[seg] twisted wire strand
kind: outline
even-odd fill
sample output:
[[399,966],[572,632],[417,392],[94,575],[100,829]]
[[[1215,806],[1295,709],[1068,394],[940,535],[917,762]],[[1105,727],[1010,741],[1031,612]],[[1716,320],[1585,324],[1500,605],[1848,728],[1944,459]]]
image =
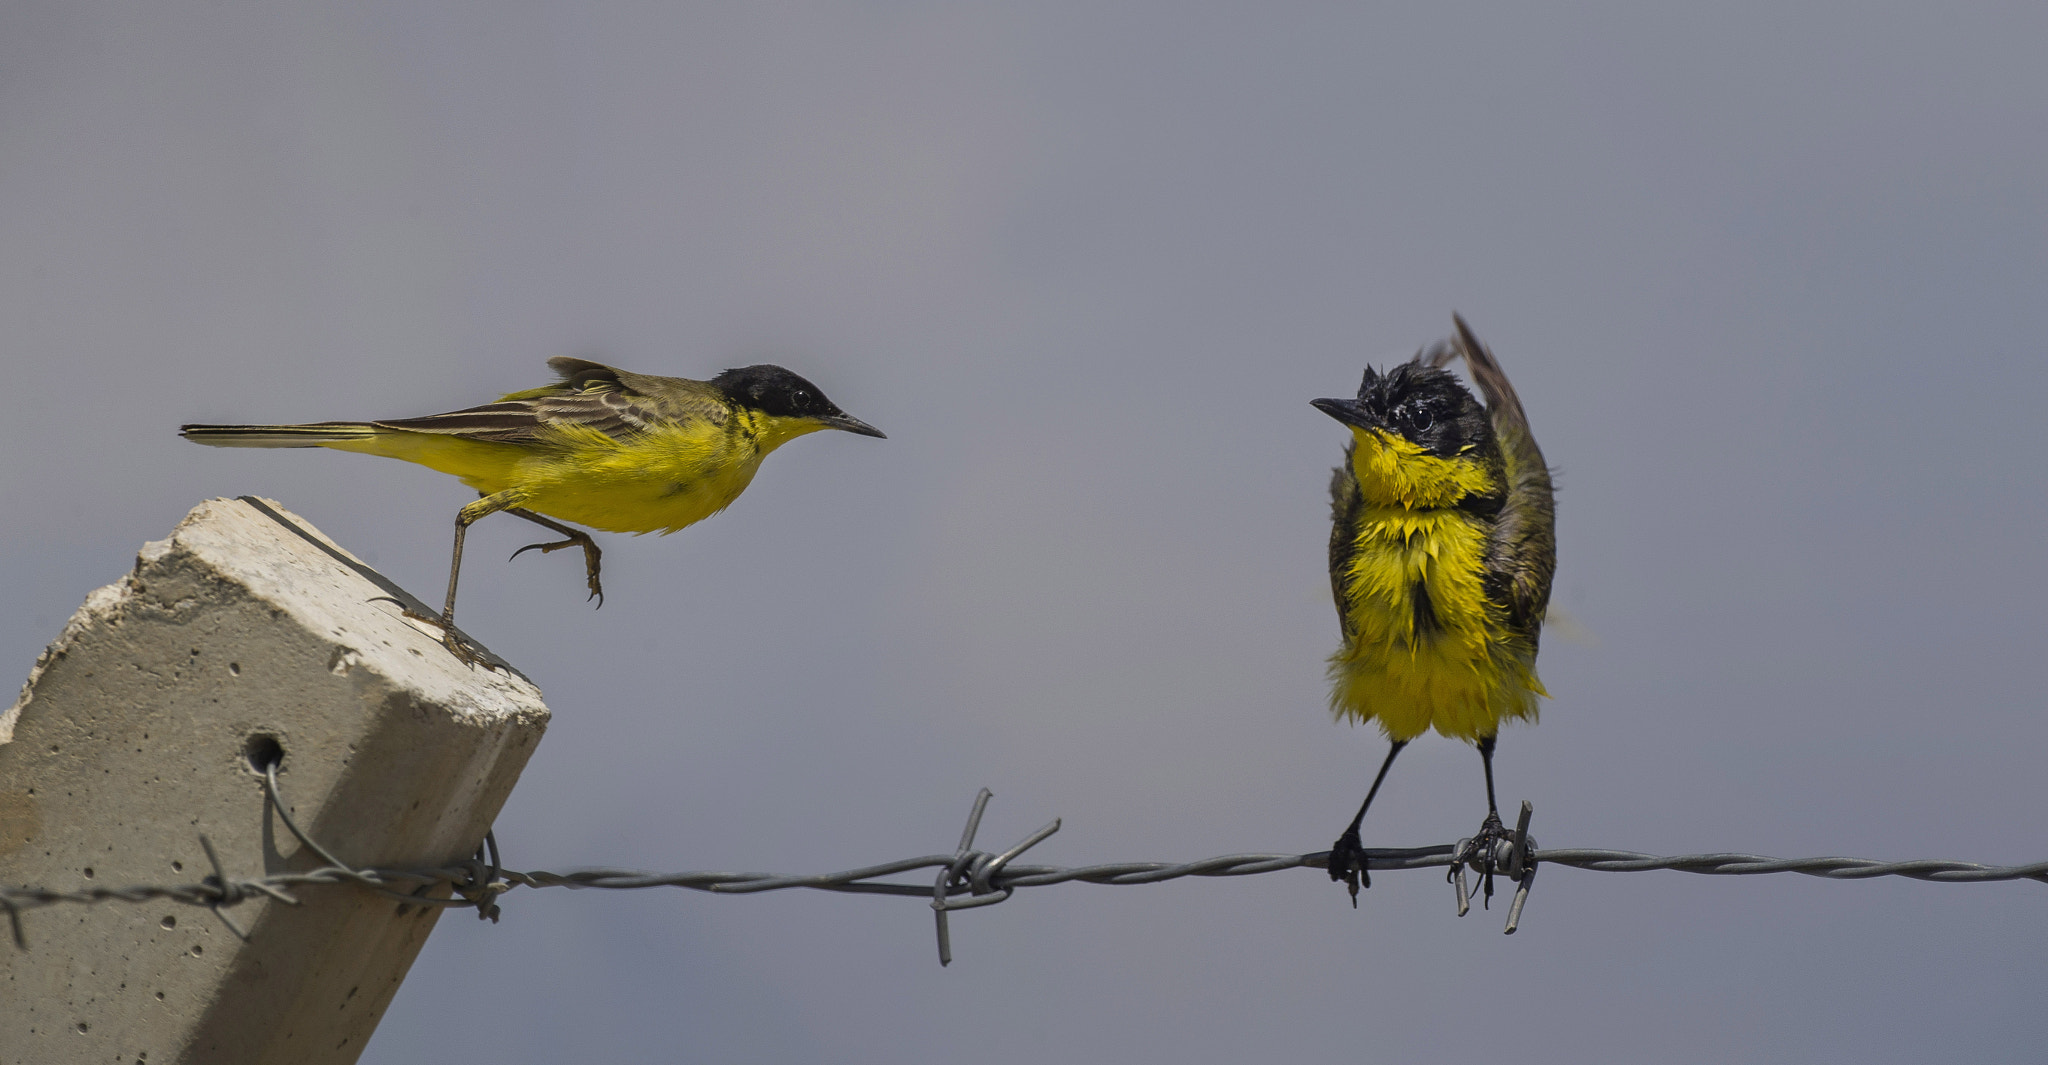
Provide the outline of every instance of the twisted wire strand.
[[2025,879],[2048,883],[2048,861],[2012,866],[1993,866],[1966,862],[1928,859],[1885,861],[1848,857],[1822,857],[1786,859],[1739,853],[1719,853],[1664,857],[1636,852],[1584,848],[1533,850],[1536,861],[1595,871],[1616,872],[1667,870],[1713,875],[1747,875],[1789,872],[1838,880],[1850,880],[1894,876],[1933,882],[1987,882]]
[[[422,868],[350,868],[282,816],[287,829],[327,864],[306,870],[241,879],[224,875],[209,840],[200,837],[216,872],[198,883],[92,887],[67,892],[39,886],[0,886],[0,910],[6,911],[17,948],[28,949],[20,916],[27,911],[55,905],[167,901],[210,908],[240,936],[224,910],[259,895],[292,905],[301,904],[293,889],[345,883],[417,904],[476,909],[482,918],[498,919],[497,897],[516,887],[621,890],[673,887],[719,894],[747,894],[793,889],[929,898],[939,918],[942,962],[951,959],[944,919],[947,911],[998,902],[1019,888],[1074,882],[1114,885],[1150,884],[1190,877],[1250,876],[1298,868],[1327,869],[1328,852],[1226,855],[1190,862],[1119,862],[1076,867],[1011,864],[1011,860],[1058,829],[1057,820],[1000,855],[973,849],[973,835],[988,797],[984,790],[959,849],[824,874],[802,875],[712,871],[658,872],[596,867],[563,873],[505,869],[500,864],[493,835],[468,863]],[[1939,883],[1976,883],[2023,880],[2048,883],[2048,860],[2009,866],[1929,859],[1890,861],[1834,856],[1785,859],[1738,852],[1666,856],[1624,850],[1536,847],[1531,840],[1531,861],[1600,872],[1674,871],[1707,875],[1801,874],[1835,880],[1859,880],[1894,876]],[[1366,850],[1366,869],[1384,871],[1453,867],[1460,852],[1476,863],[1464,844]],[[884,879],[936,868],[941,871],[936,885]],[[274,811],[287,811],[272,771],[265,780]]]
[[[1840,881],[1895,876],[1930,882],[1975,883],[2026,880],[2048,883],[2048,861],[2009,866],[1931,859],[1888,861],[1848,857],[1777,858],[1739,853],[1664,856],[1632,851],[1584,848],[1536,848],[1530,853],[1536,862],[1600,872],[1674,871],[1710,875],[1802,874]],[[417,888],[464,885],[472,881],[472,868],[464,865],[418,868],[364,869],[330,866],[253,878],[231,878],[224,888],[212,878],[200,883],[93,887],[70,891],[30,886],[0,886],[0,906],[25,911],[61,904],[140,903],[162,900],[197,906],[233,905],[252,892],[286,901],[292,888],[351,883],[401,892],[408,900],[471,907],[466,899],[429,899],[416,894]],[[877,878],[950,866],[956,855],[940,853],[831,873],[808,875],[709,871],[659,872],[597,867],[569,872],[498,870],[500,892],[515,887],[623,890],[662,887],[686,888],[714,894],[746,894],[800,888],[841,892],[929,897],[933,889],[925,884],[877,882]],[[991,880],[992,887],[1010,889],[1074,882],[1114,885],[1158,883],[1182,878],[1256,875],[1297,868],[1325,869],[1327,851],[1299,854],[1235,854],[1188,862],[1124,862],[1075,867],[1011,865]],[[1448,867],[1453,845],[1427,847],[1367,850],[1367,867],[1375,872]],[[970,894],[972,885],[954,884],[948,895]]]

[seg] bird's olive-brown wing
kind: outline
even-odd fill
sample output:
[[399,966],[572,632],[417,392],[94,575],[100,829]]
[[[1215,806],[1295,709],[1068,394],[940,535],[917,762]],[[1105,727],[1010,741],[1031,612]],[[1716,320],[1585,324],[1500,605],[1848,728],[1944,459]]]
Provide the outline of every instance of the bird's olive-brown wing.
[[1438,368],[1461,356],[1486,405],[1505,464],[1507,495],[1496,522],[1487,559],[1488,580],[1508,614],[1509,625],[1536,641],[1547,606],[1556,563],[1553,486],[1549,469],[1531,431],[1519,397],[1490,350],[1482,343],[1461,316],[1454,315],[1456,336],[1418,355],[1418,359]]
[[1351,463],[1352,445],[1347,445],[1344,464],[1333,469],[1330,487],[1332,518],[1332,527],[1328,550],[1332,592],[1343,633],[1347,641],[1354,635],[1345,585],[1345,580],[1358,553],[1357,536],[1363,501]]
[[550,430],[565,427],[593,429],[619,440],[630,439],[658,426],[721,418],[727,412],[713,388],[698,381],[630,375],[641,388],[629,387],[615,368],[579,359],[560,357],[549,360],[549,366],[564,378],[555,384],[506,396],[497,402],[440,414],[375,422],[380,427],[461,437],[483,441],[548,445],[560,438]]

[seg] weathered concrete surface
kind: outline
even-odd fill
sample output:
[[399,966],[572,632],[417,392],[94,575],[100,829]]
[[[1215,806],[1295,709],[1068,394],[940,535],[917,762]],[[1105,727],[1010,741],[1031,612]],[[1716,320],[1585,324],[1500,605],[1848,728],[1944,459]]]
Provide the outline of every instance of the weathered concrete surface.
[[[549,715],[535,686],[510,670],[467,668],[381,596],[380,578],[273,503],[214,499],[195,508],[167,540],[144,546],[132,576],[94,592],[38,662],[16,705],[0,716],[0,883],[60,888],[196,882],[210,871],[197,835],[209,835],[231,876],[318,866],[269,812],[262,786],[245,752],[253,737],[273,736],[284,751],[280,781],[297,821],[341,859],[359,866],[431,866],[466,858],[477,846],[544,731]],[[304,906],[252,901],[230,911],[252,940],[244,945],[204,909],[170,903],[46,907],[25,915],[29,952],[0,940],[0,1065],[84,1062],[353,1063],[436,921],[439,908],[410,906],[351,887],[299,888]]]

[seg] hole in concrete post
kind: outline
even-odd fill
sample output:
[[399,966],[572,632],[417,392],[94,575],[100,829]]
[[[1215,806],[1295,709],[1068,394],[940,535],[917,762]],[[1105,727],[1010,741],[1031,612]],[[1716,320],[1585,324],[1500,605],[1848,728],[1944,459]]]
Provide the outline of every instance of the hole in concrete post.
[[262,774],[275,765],[280,767],[285,753],[278,736],[267,733],[254,733],[249,736],[245,743],[244,754],[248,765],[255,773]]

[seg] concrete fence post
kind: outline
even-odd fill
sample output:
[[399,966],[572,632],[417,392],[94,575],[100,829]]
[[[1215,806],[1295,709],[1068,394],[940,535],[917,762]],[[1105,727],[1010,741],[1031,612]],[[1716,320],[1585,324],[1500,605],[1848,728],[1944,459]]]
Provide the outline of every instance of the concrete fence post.
[[[231,878],[309,869],[321,865],[275,820],[257,766],[279,757],[281,787],[297,823],[339,858],[357,867],[432,867],[466,860],[479,845],[548,723],[539,690],[510,668],[466,668],[392,603],[373,601],[398,589],[273,502],[248,498],[202,502],[167,539],[144,546],[131,576],[94,592],[38,661],[18,701],[0,717],[0,884],[56,888],[195,883],[212,871],[198,837],[207,834]],[[346,1063],[355,1061],[441,912],[350,886],[300,887],[298,907],[259,898],[228,911],[249,936],[245,943],[205,909],[173,903],[46,907],[23,916],[30,950],[15,949],[0,929],[0,1065],[70,1063]]]

